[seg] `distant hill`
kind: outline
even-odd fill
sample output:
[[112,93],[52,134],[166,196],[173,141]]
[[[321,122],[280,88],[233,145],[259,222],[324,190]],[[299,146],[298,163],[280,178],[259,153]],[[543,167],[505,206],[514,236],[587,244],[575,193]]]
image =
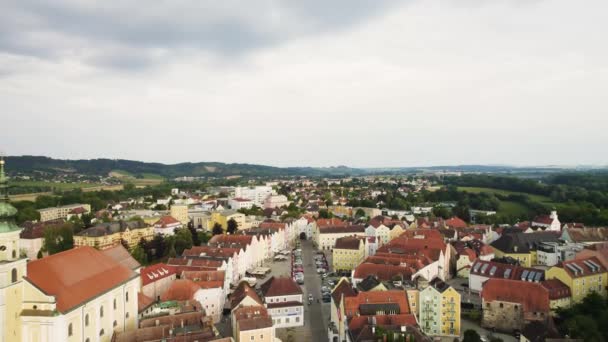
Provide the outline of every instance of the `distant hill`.
[[107,176],[112,172],[118,172],[138,178],[142,178],[151,175],[157,175],[164,178],[172,178],[184,176],[195,176],[223,177],[236,175],[245,176],[273,177],[282,176],[307,176],[311,177],[324,176],[343,176],[368,174],[367,170],[344,167],[315,168],[309,167],[292,167],[284,168],[262,165],[235,163],[231,164],[216,162],[205,162],[170,164],[154,163],[117,159],[66,160],[37,156],[13,156],[5,158],[10,166],[10,173],[31,174],[38,172],[43,172],[52,174],[67,173]]
[[177,177],[188,176],[226,177],[231,176],[267,177],[290,176],[325,177],[354,176],[377,174],[408,174],[424,172],[454,172],[477,173],[495,173],[525,176],[529,174],[539,174],[558,173],[566,171],[581,171],[586,169],[581,167],[574,168],[560,167],[522,167],[479,165],[438,166],[420,167],[368,168],[354,168],[343,166],[321,168],[309,167],[289,167],[285,168],[254,164],[209,162],[166,164],[117,159],[65,160],[39,156],[13,156],[6,159],[10,164],[9,173],[32,174],[39,172],[44,172],[53,174],[72,173],[91,175],[107,176],[112,172],[131,177],[152,179],[156,177],[169,179]]

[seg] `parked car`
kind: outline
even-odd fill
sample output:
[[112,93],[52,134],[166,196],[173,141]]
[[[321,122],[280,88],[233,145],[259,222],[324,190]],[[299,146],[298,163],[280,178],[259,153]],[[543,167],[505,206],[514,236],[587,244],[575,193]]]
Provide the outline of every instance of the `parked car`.
[[332,280],[328,280],[327,282],[328,286],[333,287],[335,286],[335,282]]
[[322,274],[326,272],[325,269],[321,268],[317,268],[317,270],[316,270],[318,274]]
[[330,288],[327,286],[322,286],[321,289],[322,292],[330,292]]
[[331,295],[327,294],[328,295],[323,295],[322,297],[322,301],[325,303],[331,302]]

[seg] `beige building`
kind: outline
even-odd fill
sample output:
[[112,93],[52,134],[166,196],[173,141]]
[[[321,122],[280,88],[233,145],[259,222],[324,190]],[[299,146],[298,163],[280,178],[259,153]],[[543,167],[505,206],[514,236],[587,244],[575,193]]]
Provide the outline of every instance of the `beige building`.
[[272,319],[265,307],[261,306],[251,306],[249,307],[242,307],[235,310],[233,314],[236,334],[235,337],[236,342],[246,342],[250,341],[261,342],[275,342],[275,329],[273,325]]
[[91,212],[91,206],[88,204],[71,204],[69,205],[40,209],[38,211],[40,214],[40,221],[42,222],[54,220],[59,219],[67,219],[71,215],[76,215],[87,214]]
[[4,170],[5,161],[0,158],[0,342],[4,342],[21,341],[21,327],[19,319],[19,315],[22,309],[23,292],[22,289],[22,278],[26,272],[26,267],[27,259],[20,256],[20,229],[15,223],[14,218],[18,211],[9,203],[8,194],[8,185]]
[[188,206],[184,204],[172,204],[170,210],[170,215],[179,221],[184,225],[187,225],[189,222],[188,210]]
[[22,333],[22,341],[34,342],[53,341],[82,341],[87,342],[98,341],[109,342],[114,331],[134,330],[138,324],[138,303],[139,275],[130,269],[122,265],[103,253],[91,247],[83,247],[70,250],[27,263],[27,276],[23,278],[23,303],[20,317]]
[[90,246],[99,249],[106,249],[121,243],[121,240],[125,240],[131,249],[139,243],[141,239],[148,241],[152,240],[154,236],[154,227],[148,225],[142,222],[136,221],[119,221],[117,222],[103,223],[99,225],[86,229],[74,235],[74,247]]
[[334,226],[318,227],[318,233],[315,237],[318,248],[322,250],[330,250],[334,248],[337,239],[344,237],[351,236],[358,236],[362,237],[365,236],[365,227],[362,225],[351,225],[347,226],[343,225],[344,226]]

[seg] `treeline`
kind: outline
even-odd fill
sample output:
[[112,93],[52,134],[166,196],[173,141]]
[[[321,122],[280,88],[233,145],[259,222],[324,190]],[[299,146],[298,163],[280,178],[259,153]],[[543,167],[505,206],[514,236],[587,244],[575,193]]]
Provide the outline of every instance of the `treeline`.
[[595,173],[568,173],[548,176],[544,178],[535,180],[503,176],[477,175],[466,175],[459,177],[445,177],[444,183],[453,186],[483,187],[546,196],[553,203],[549,205],[533,200],[524,194],[515,194],[506,196],[495,194],[497,199],[513,201],[523,204],[534,213],[546,212],[554,207],[558,210],[561,222],[581,222],[587,225],[608,225],[608,173],[603,172]]

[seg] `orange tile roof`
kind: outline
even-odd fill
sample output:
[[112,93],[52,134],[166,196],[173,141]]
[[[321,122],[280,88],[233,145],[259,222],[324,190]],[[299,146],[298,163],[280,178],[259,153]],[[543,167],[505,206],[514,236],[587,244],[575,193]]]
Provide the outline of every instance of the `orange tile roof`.
[[25,279],[33,284],[47,295],[55,296],[57,303],[57,310],[64,313],[130,280],[138,277],[137,273],[122,265],[103,253],[91,247],[85,246],[55,254],[38,260],[32,261],[27,264],[27,275]]
[[170,225],[175,225],[180,224],[180,222],[171,216],[167,215],[162,217],[154,224],[154,226],[158,226],[162,228],[165,228]]
[[452,228],[465,228],[467,227],[467,223],[463,220],[458,217],[453,217],[445,221],[445,226]]
[[180,301],[188,300],[193,299],[195,294],[201,288],[196,283],[191,280],[187,279],[179,279],[172,282],[170,286],[161,296],[161,301],[175,300]]
[[264,305],[262,301],[254,289],[245,281],[241,281],[230,296],[231,306],[232,309],[236,308],[246,297],[250,297],[252,299],[260,305]]
[[253,306],[251,307],[241,307],[234,311],[234,318],[237,323],[238,321],[238,331],[245,331],[270,328],[273,325],[272,320],[267,311],[265,307],[261,306]]
[[140,313],[142,312],[151,306],[155,301],[151,298],[147,296],[140,292],[138,292],[138,312]]

